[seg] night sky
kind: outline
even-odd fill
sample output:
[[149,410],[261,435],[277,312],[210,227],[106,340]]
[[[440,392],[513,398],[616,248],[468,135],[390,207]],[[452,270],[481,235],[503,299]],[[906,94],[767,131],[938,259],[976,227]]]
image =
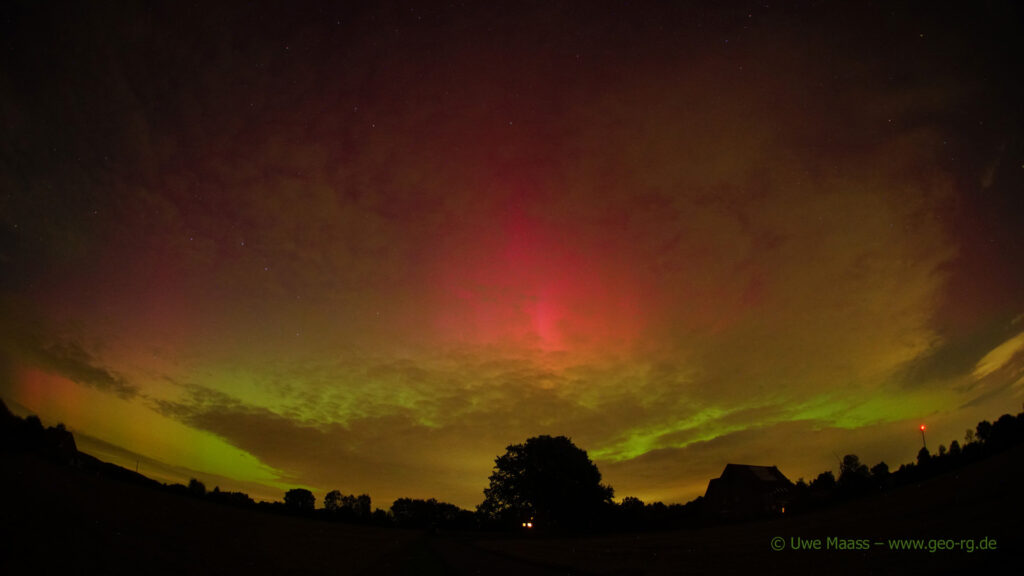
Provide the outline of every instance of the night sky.
[[926,422],[930,449],[959,438],[978,421],[1020,411],[1024,396],[1024,111],[1021,9],[1009,1],[891,8],[888,2],[765,3],[579,2],[240,5],[22,1],[3,3],[0,17],[0,395],[13,411],[68,425],[82,450],[167,482],[190,479],[275,500],[291,487],[369,494],[384,509],[397,497],[436,498],[471,508],[481,501],[496,455],[534,435],[566,435],[588,452],[618,496],[685,503],[728,463],[776,465],[793,481],[837,466],[837,456],[855,452],[867,465],[913,461]]

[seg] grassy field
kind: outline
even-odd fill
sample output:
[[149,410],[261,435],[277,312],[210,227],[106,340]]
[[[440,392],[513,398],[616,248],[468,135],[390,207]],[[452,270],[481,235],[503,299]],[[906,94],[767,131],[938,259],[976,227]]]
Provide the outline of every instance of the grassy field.
[[[0,477],[3,523],[0,574],[490,574],[604,574],[611,575],[736,573],[755,569],[758,574],[962,574],[1018,565],[1022,536],[1024,446],[972,466],[884,494],[792,518],[672,532],[615,535],[581,538],[534,538],[439,534],[348,525],[274,515],[255,510],[239,509],[148,488],[104,479],[24,454],[7,455]],[[889,538],[996,540],[998,550],[890,551],[886,543]],[[868,540],[869,550],[790,550],[793,537],[808,540],[821,539],[824,548],[829,537]],[[783,537],[786,549],[773,552],[770,541]]]

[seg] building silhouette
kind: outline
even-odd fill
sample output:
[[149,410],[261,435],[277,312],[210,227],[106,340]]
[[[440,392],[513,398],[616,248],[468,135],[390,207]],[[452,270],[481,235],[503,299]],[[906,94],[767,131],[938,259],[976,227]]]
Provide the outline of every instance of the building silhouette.
[[783,514],[793,495],[794,485],[774,466],[761,466],[734,464],[727,464],[720,477],[710,480],[704,499],[704,510],[708,516],[725,519],[740,519]]

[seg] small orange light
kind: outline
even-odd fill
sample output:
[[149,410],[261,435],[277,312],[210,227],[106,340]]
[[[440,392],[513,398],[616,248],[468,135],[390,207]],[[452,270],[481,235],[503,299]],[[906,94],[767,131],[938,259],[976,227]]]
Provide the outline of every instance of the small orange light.
[[926,430],[926,426],[924,424],[920,425],[920,431],[924,431]]

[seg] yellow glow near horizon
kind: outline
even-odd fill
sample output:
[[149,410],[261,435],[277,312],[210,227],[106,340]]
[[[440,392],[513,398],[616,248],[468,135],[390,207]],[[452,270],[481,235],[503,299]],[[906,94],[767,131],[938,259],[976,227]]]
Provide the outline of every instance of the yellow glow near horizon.
[[63,377],[36,370],[23,370],[17,374],[15,397],[27,409],[46,418],[45,425],[52,426],[62,422],[71,431],[86,430],[90,436],[132,452],[144,454],[156,460],[195,470],[245,481],[278,485],[280,473],[266,465],[250,454],[229,444],[214,434],[193,428],[156,412],[145,404],[79,385]]

